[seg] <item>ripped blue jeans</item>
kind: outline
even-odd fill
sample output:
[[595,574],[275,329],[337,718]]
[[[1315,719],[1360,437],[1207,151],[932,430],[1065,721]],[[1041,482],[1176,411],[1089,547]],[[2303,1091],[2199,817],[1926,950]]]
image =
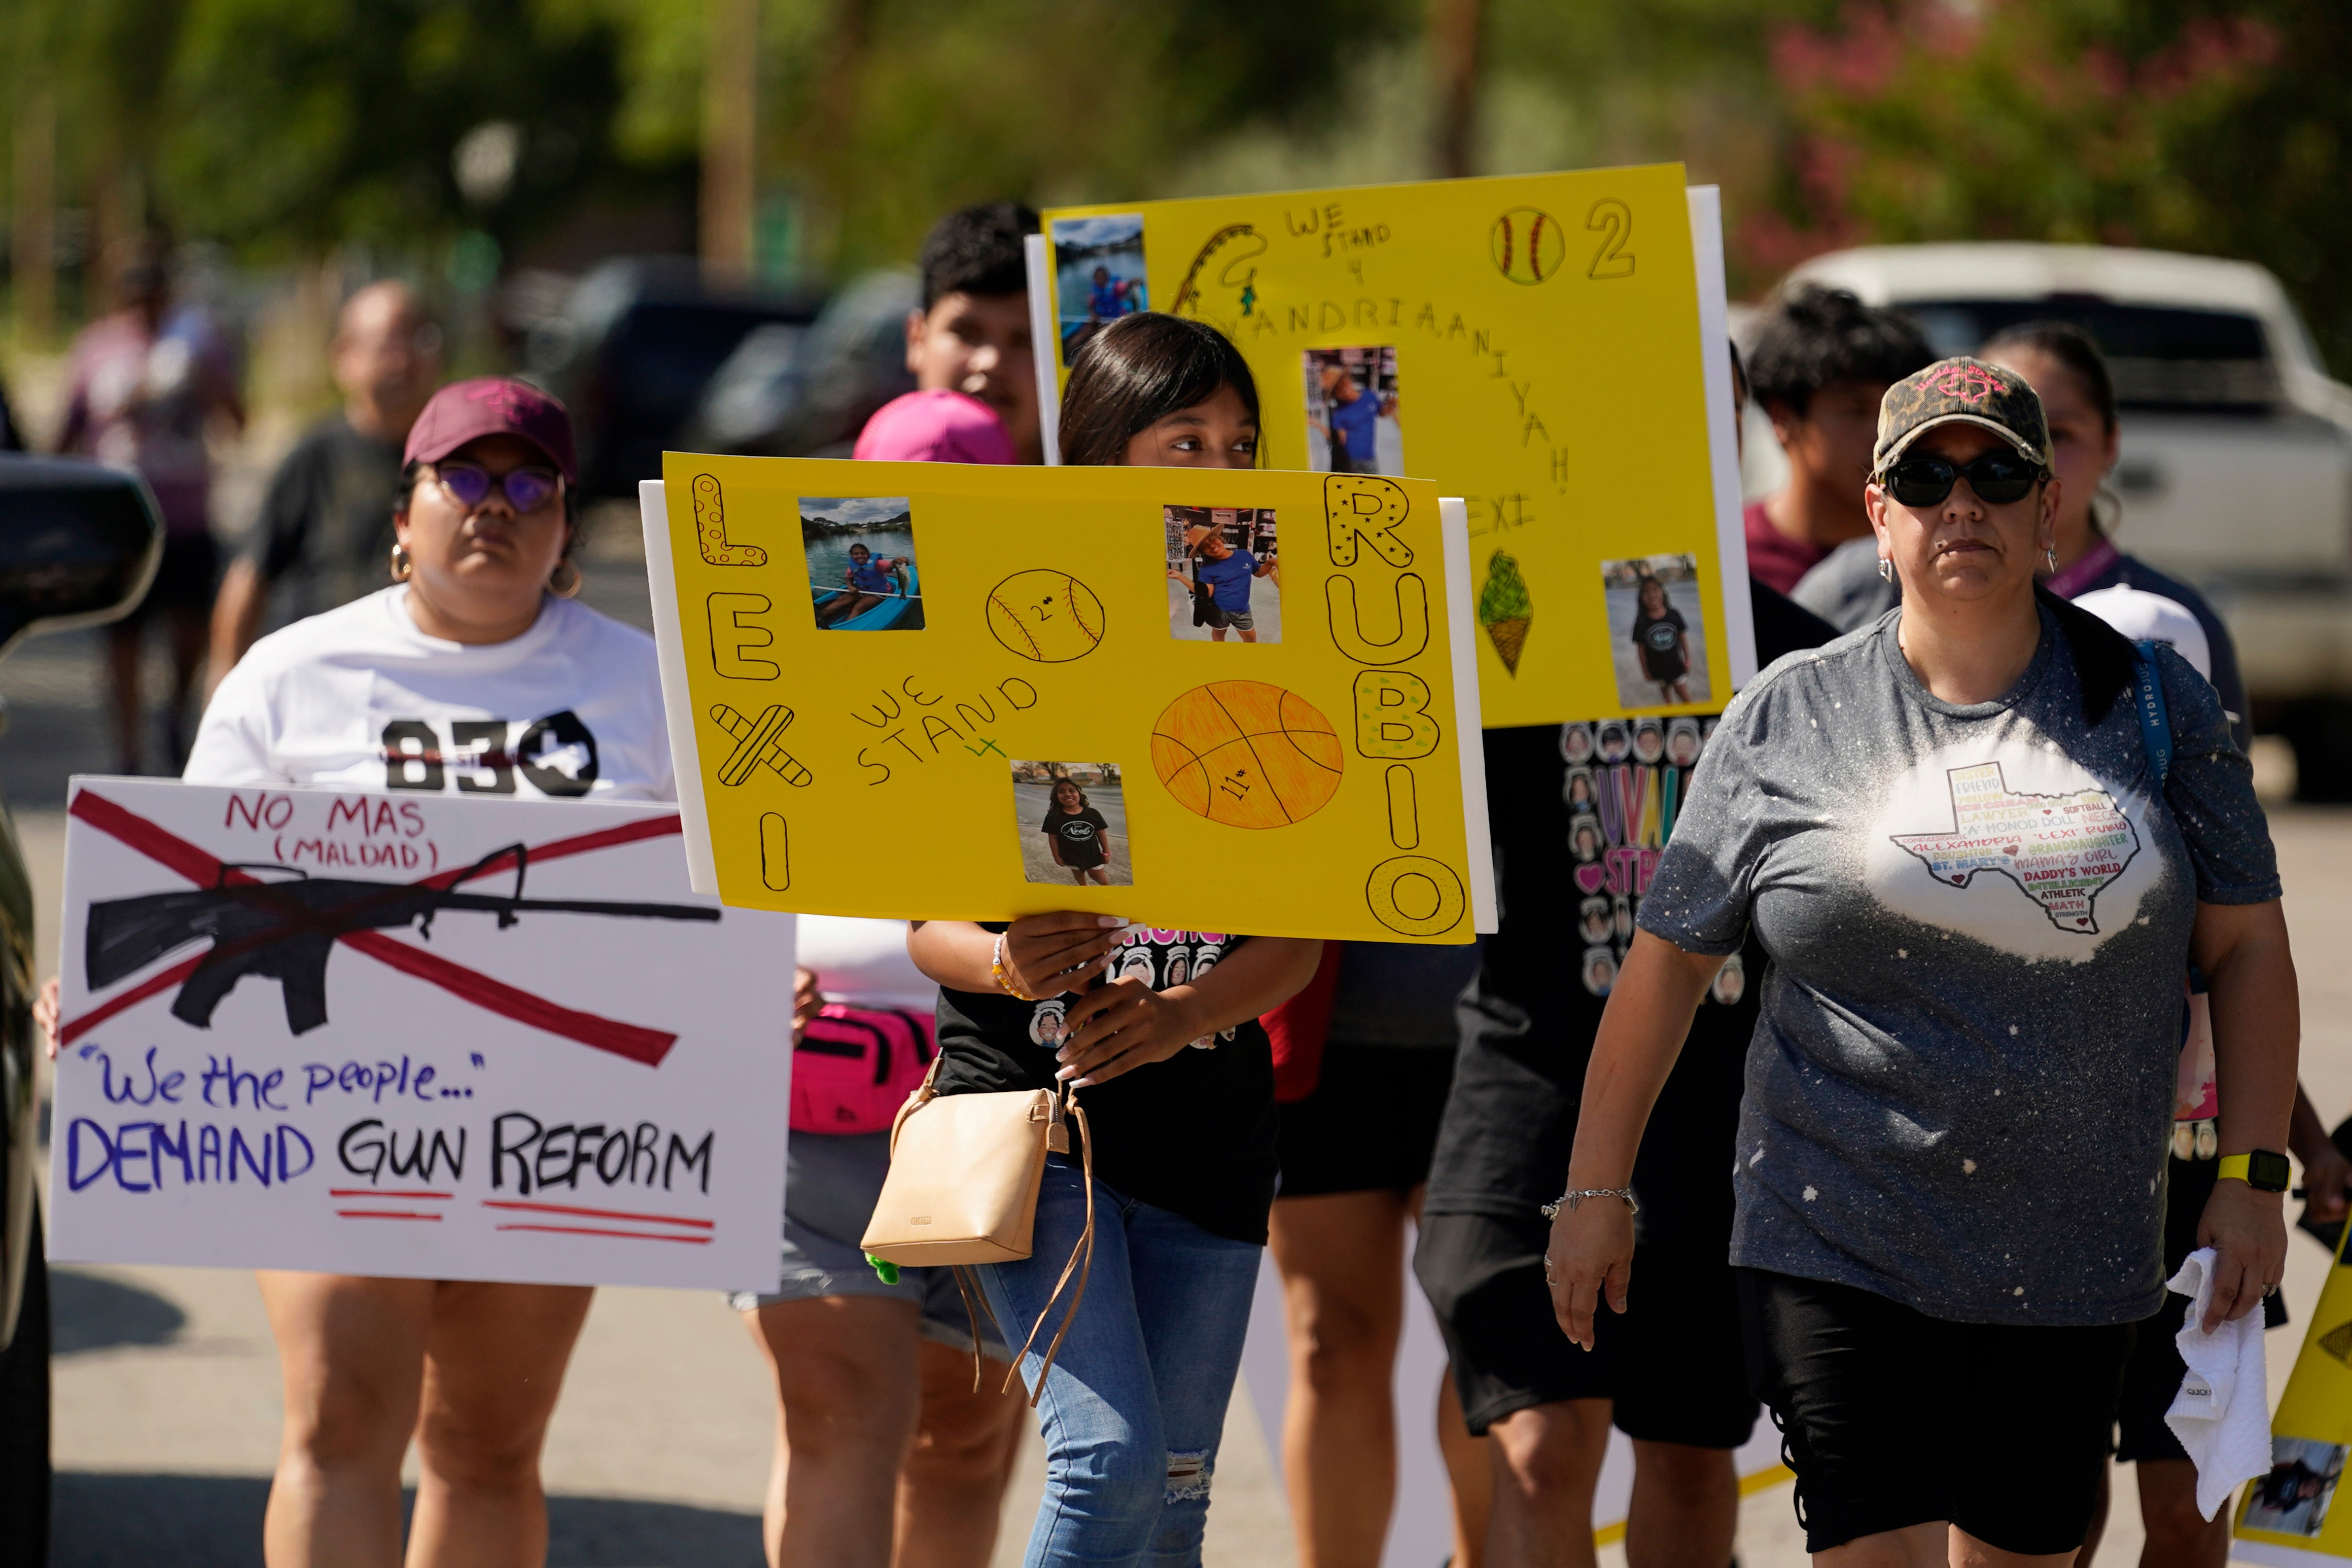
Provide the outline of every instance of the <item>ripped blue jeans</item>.
[[[1076,1564],[1197,1568],[1226,1408],[1236,1379],[1262,1248],[1217,1237],[1169,1211],[1129,1198],[1097,1181],[1096,1251],[1085,1299],[1052,1366],[1038,1407],[1048,1459],[1048,1479],[1024,1560],[1027,1568]],[[1030,1260],[978,1269],[990,1307],[1013,1346],[1028,1335],[1083,1229],[1086,1199],[1077,1166],[1055,1155],[1044,1174]],[[1023,1363],[1023,1378],[1030,1387],[1068,1299],[1067,1291]]]

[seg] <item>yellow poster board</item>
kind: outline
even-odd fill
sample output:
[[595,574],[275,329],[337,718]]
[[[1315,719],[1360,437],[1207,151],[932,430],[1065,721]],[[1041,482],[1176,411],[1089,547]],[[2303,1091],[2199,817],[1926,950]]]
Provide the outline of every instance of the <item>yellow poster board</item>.
[[[1730,412],[1720,246],[1712,191],[1686,193],[1680,164],[1049,210],[1031,256],[1032,319],[1054,340],[1039,372],[1049,416],[1071,355],[1108,321],[1137,309],[1168,310],[1213,322],[1241,349],[1258,384],[1265,458],[1274,467],[1422,476],[1467,501],[1484,724],[1496,728],[1632,714],[1717,713],[1754,669]],[[1724,583],[1739,590],[1727,615]]]
[[2278,1407],[2273,1417],[2273,1471],[2246,1487],[2238,1505],[2231,1557],[2284,1568],[2317,1567],[2352,1558],[2352,1495],[2342,1488],[2348,1456],[2352,1456],[2352,1276],[2340,1244]]
[[866,463],[666,455],[664,480],[641,491],[664,692],[694,883],[732,905],[857,916],[992,920],[1062,909],[1099,911],[1157,925],[1280,936],[1463,943],[1496,923],[1469,623],[1465,509],[1425,481],[1297,473]]

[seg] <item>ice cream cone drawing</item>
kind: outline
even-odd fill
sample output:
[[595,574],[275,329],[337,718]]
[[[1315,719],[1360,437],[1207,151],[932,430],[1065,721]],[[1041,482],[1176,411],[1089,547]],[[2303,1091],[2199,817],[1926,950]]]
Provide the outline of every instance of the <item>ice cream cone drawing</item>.
[[1477,617],[1509,674],[1516,674],[1531,618],[1531,601],[1516,560],[1505,551],[1496,550],[1490,559],[1488,579],[1479,599]]

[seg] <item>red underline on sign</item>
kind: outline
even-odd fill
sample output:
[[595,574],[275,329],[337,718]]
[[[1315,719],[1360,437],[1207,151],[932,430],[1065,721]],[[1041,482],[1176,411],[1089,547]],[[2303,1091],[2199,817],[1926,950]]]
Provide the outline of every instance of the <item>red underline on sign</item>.
[[713,1220],[521,1201],[498,1200],[482,1200],[483,1206],[488,1207],[638,1222],[672,1224],[710,1229],[716,1225]]
[[349,1210],[340,1209],[335,1212],[339,1218],[351,1218],[414,1220],[439,1222],[444,1217],[438,1213],[402,1211]]
[[520,1231],[585,1235],[625,1239],[650,1239],[701,1245],[709,1245],[712,1239],[709,1235],[683,1235],[619,1230],[580,1227],[530,1224],[502,1224],[494,1228],[499,1231]]
[[354,1197],[393,1199],[449,1199],[455,1195],[450,1192],[430,1191],[426,1190],[350,1189],[330,1189],[330,1197],[341,1198]]

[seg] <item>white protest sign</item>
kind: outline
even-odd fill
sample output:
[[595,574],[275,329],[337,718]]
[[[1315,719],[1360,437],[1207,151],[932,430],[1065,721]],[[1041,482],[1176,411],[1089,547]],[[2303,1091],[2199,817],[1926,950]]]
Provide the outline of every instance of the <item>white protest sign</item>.
[[152,780],[75,779],[69,801],[48,1250],[55,1260],[264,1267],[423,1278],[773,1290],[779,1272],[793,967],[792,916],[728,909],[689,892],[675,807],[201,786]]

